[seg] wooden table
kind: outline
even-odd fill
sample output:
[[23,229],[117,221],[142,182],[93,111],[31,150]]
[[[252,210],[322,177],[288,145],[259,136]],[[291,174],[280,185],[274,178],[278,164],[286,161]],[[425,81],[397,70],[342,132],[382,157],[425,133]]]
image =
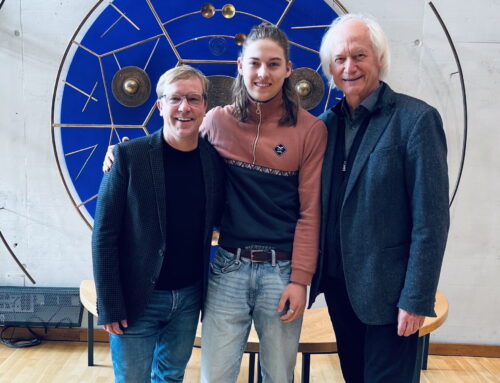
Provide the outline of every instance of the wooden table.
[[[332,328],[329,315],[326,308],[318,308],[305,311],[298,352],[302,353],[301,383],[309,383],[311,354],[328,354],[337,352],[337,347],[335,335]],[[436,302],[435,307],[437,318],[426,317],[423,327],[419,331],[416,367],[415,371],[414,382],[418,382],[420,377],[420,371],[427,369],[427,364],[430,333],[438,328],[444,323],[447,318],[448,312],[448,302],[444,294],[439,291],[436,294]],[[259,342],[257,334],[254,327],[252,326],[245,351],[250,356],[249,369],[249,383],[255,382],[255,357],[259,352]],[[195,343],[196,348],[201,346],[201,325],[199,325],[197,331]],[[257,382],[261,382],[259,367],[257,365]]]
[[[337,353],[336,341],[328,313],[327,308],[317,308],[305,311],[298,352],[302,353],[302,367],[301,382],[309,383],[311,354],[320,354]],[[435,309],[437,318],[426,318],[423,326],[419,332],[417,362],[415,372],[414,383],[419,381],[421,368],[426,370],[429,345],[430,333],[440,327],[448,317],[448,302],[444,294],[437,291]],[[94,281],[86,280],[81,283],[80,290],[80,298],[83,305],[88,310],[88,365],[93,366],[93,316],[97,316],[96,303],[96,294]],[[259,350],[259,342],[257,334],[252,325],[245,351],[250,356],[249,373],[249,382],[255,382],[255,363]],[[201,347],[201,323],[197,330],[194,346]],[[257,379],[260,383],[260,372],[258,367]]]
[[438,291],[436,292],[435,311],[437,315],[436,318],[426,317],[424,324],[419,331],[416,366],[413,383],[418,383],[420,380],[420,372],[427,369],[430,335],[433,331],[439,328],[446,320],[448,316],[449,305],[446,297],[442,292]]

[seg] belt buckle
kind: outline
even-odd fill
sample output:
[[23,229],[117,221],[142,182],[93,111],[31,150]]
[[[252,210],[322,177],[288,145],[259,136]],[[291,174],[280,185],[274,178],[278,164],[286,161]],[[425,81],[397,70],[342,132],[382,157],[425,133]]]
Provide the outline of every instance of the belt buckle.
[[254,254],[261,253],[266,253],[266,251],[259,249],[250,249],[250,261],[254,263],[258,263],[265,262],[264,260],[259,260],[254,258]]

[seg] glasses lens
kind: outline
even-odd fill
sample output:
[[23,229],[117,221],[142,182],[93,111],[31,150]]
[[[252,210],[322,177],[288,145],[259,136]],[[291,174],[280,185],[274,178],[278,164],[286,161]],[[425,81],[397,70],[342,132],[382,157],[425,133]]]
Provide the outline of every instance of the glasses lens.
[[180,104],[182,100],[182,96],[176,95],[172,95],[170,96],[166,96],[166,99],[169,105],[175,106]]
[[180,95],[176,95],[176,94],[168,96],[166,95],[165,97],[168,104],[172,106],[176,106],[180,105],[183,99],[185,98],[190,106],[200,106],[202,105],[204,100],[203,95],[195,93],[191,93],[193,94],[188,94],[184,96]]
[[203,99],[202,95],[198,94],[189,94],[186,96],[188,103],[192,106],[199,106],[203,103]]

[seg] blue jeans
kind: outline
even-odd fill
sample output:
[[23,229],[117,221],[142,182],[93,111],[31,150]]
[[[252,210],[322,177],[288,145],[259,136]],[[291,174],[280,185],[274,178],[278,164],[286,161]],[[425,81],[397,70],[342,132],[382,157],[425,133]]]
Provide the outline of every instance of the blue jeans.
[[151,298],[142,315],[125,330],[123,335],[110,335],[110,346],[116,383],[177,382],[182,382],[186,366],[191,355],[197,328],[201,303],[201,282],[199,284],[182,289],[165,291],[157,290],[153,291]]
[[219,247],[211,264],[202,330],[202,348],[201,379],[203,383],[235,383],[253,319],[259,337],[260,349],[260,361],[263,383],[281,383],[292,382],[302,322],[302,317],[290,323],[283,323],[279,317],[284,314],[276,311],[283,289],[288,285],[291,271],[290,261],[279,261],[273,266],[271,262],[253,263],[227,251]]

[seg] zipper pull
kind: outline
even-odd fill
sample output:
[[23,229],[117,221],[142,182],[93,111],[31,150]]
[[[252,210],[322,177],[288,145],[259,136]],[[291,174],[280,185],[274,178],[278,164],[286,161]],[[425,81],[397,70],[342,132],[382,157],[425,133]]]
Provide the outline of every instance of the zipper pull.
[[342,172],[346,172],[347,165],[347,161],[345,159],[342,166]]

